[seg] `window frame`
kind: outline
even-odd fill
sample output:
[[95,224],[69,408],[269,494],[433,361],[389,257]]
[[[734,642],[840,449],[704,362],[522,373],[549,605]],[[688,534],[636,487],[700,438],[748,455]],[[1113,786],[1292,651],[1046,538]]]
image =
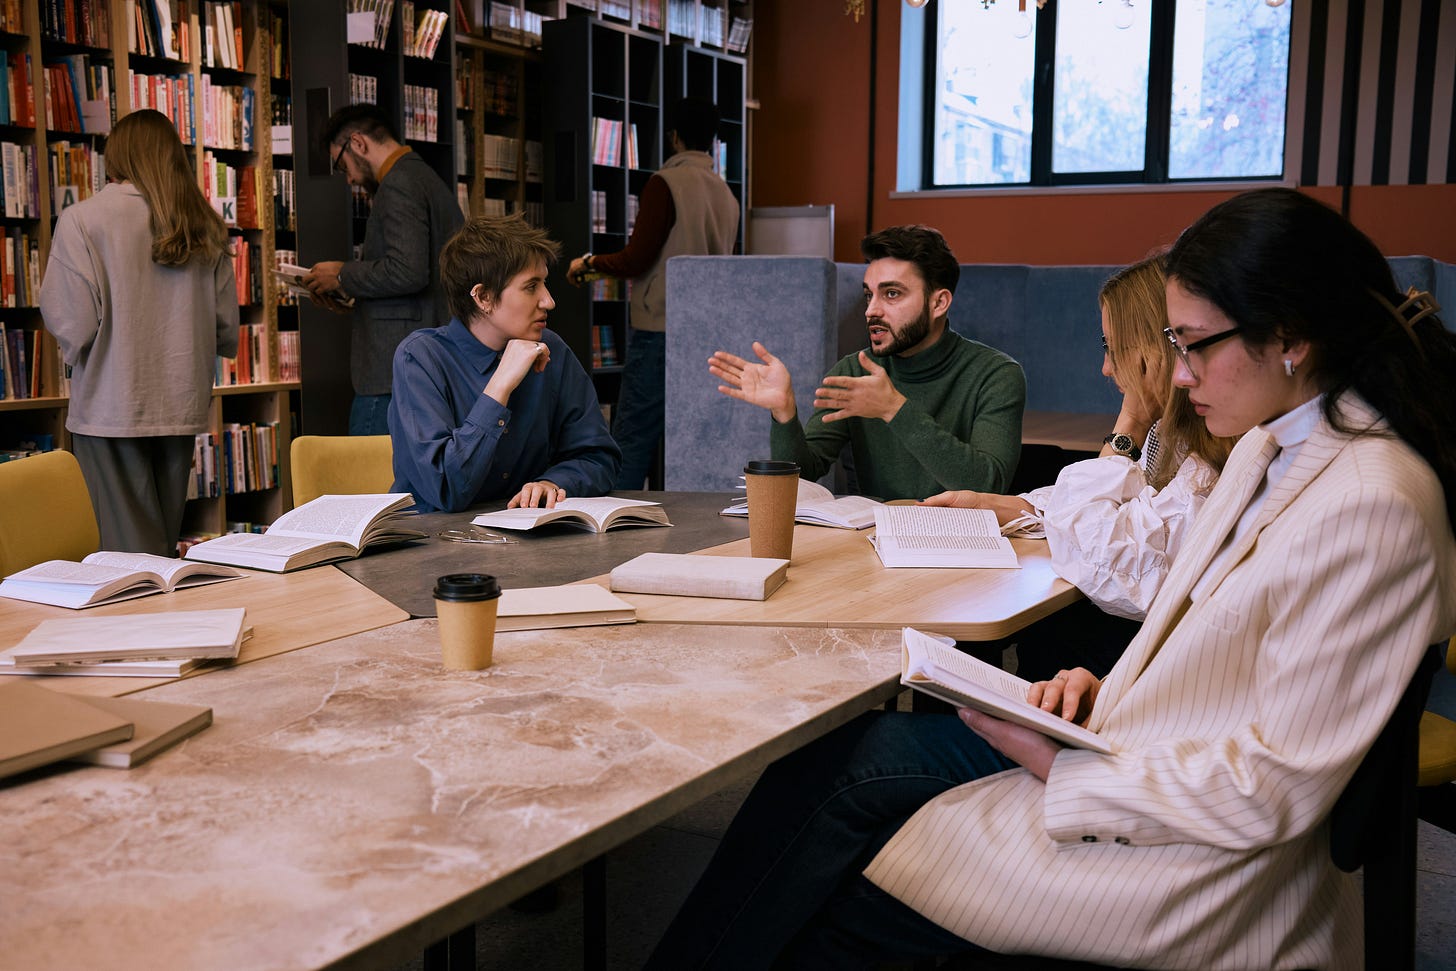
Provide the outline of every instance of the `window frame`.
[[1145,1],[1150,17],[1146,136],[1143,169],[1094,172],[1056,173],[1052,170],[1052,151],[1056,50],[1056,14],[1059,0],[1048,0],[1043,8],[1035,9],[1034,0],[1027,5],[1036,16],[1033,72],[1030,180],[1024,182],[935,184],[934,177],[935,160],[939,5],[947,0],[930,0],[919,13],[926,18],[919,75],[923,93],[919,145],[919,187],[909,193],[951,193],[1105,187],[1119,189],[1134,186],[1212,186],[1248,184],[1269,185],[1289,184],[1291,161],[1289,135],[1293,120],[1289,110],[1293,69],[1294,29],[1290,35],[1290,71],[1285,80],[1285,125],[1282,156],[1283,172],[1267,176],[1205,176],[1169,179],[1173,58],[1176,3]]

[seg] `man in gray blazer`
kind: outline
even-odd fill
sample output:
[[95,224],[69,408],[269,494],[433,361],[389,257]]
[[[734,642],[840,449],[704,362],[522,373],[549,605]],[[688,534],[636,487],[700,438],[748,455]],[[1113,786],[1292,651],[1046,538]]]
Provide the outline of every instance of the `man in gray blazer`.
[[349,418],[349,434],[388,434],[387,415],[390,398],[394,349],[406,335],[418,329],[441,325],[451,318],[440,286],[438,256],[443,244],[464,222],[456,196],[422,158],[399,141],[385,113],[374,105],[362,104],[342,108],[329,118],[324,132],[333,168],[373,197],[359,260],[317,262],[303,279],[319,305],[342,312],[349,297],[354,300],[351,348],[351,375],[355,394]]

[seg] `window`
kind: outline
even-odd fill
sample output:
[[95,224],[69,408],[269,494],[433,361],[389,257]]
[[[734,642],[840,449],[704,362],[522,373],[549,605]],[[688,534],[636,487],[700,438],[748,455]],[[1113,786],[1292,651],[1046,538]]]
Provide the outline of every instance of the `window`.
[[1270,6],[1263,0],[1052,0],[1039,12],[1031,1],[1023,13],[1015,0],[934,0],[924,11],[906,10],[905,18],[928,17],[906,33],[924,39],[924,73],[902,72],[903,82],[926,84],[924,98],[901,98],[904,105],[923,105],[924,133],[920,188],[997,185],[1052,185],[1274,178],[1282,176],[1291,5]]

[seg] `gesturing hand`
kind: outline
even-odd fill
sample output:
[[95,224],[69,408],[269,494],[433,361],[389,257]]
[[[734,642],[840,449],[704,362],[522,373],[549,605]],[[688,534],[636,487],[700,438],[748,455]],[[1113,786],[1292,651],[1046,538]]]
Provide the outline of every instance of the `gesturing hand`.
[[782,423],[794,419],[796,412],[790,373],[781,360],[769,353],[762,343],[755,341],[751,347],[762,363],[755,363],[721,350],[714,353],[709,359],[709,372],[725,383],[718,386],[720,393],[770,410],[775,421]]
[[906,401],[905,397],[895,389],[885,370],[861,350],[858,360],[867,373],[860,377],[827,375],[815,393],[814,406],[833,410],[823,416],[823,421],[830,422],[852,417],[875,418],[888,422],[892,420]]
[[512,339],[508,341],[501,353],[499,362],[484,390],[484,394],[491,397],[503,406],[507,404],[510,395],[519,385],[528,372],[543,372],[550,360],[550,350],[545,342]]

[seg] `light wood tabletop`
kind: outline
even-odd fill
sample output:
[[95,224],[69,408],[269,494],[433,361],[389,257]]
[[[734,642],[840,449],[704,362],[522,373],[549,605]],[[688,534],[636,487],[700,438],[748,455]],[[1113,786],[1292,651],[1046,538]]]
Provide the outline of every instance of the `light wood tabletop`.
[[[244,642],[234,666],[405,620],[409,614],[330,565],[284,574],[243,570],[244,578],[78,610],[0,598],[0,649],[12,647],[40,622],[49,618],[84,616],[111,616],[239,607],[246,607],[246,624],[253,628],[253,635]],[[22,675],[5,675],[28,678],[51,689],[77,694],[119,696],[175,680],[170,678],[110,677],[37,677]],[[188,677],[218,669],[219,665],[205,665],[183,676]]]
[[[884,569],[869,541],[870,532],[797,525],[787,582],[765,601],[755,601],[635,594],[618,594],[635,605],[639,622],[893,629],[909,626],[945,634],[962,641],[994,641],[1005,637],[1081,598],[1080,592],[1053,572],[1045,541],[1012,539],[1021,569]],[[702,551],[714,555],[749,556],[748,540],[740,540]],[[608,574],[586,580],[609,587]]]
[[1028,410],[1024,413],[1022,427],[1022,443],[1032,445],[1050,445],[1070,451],[1099,452],[1103,446],[1105,436],[1113,430],[1115,415],[1056,412]]

